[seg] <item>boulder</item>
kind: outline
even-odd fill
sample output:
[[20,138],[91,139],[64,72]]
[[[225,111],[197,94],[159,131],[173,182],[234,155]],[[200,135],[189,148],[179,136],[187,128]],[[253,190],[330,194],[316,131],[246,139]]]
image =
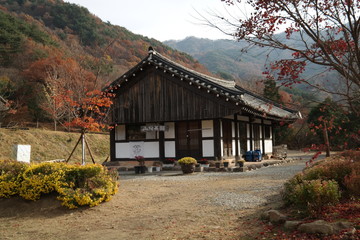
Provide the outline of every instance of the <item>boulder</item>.
[[334,229],[332,225],[329,223],[325,221],[321,220],[318,220],[313,222],[301,224],[298,228],[298,231],[306,233],[314,234],[323,234],[327,235],[332,234],[334,233]]
[[299,226],[301,222],[299,221],[286,221],[284,225],[284,230],[288,231],[292,231],[296,230],[298,226]]
[[280,224],[285,223],[286,219],[286,216],[280,213],[279,211],[275,210],[269,210],[268,213],[269,217],[269,221],[273,224]]
[[340,222],[342,221],[338,222],[332,223],[331,224],[334,230],[334,232],[339,232],[344,230],[347,229],[351,231],[353,228],[353,223],[347,222]]

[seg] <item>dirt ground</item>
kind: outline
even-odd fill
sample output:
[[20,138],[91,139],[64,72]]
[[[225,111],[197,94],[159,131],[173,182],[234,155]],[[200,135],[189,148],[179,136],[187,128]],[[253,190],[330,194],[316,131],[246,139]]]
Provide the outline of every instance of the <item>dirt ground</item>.
[[111,201],[89,209],[68,210],[62,207],[53,195],[36,202],[30,202],[19,199],[0,199],[0,239],[36,239],[40,240],[57,239],[138,239],[254,239],[255,233],[261,230],[257,220],[259,215],[265,210],[281,205],[279,193],[283,182],[305,166],[305,159],[277,166],[268,167],[245,173],[196,173],[184,176],[173,172],[160,175],[143,176],[127,175],[121,177],[119,191]]

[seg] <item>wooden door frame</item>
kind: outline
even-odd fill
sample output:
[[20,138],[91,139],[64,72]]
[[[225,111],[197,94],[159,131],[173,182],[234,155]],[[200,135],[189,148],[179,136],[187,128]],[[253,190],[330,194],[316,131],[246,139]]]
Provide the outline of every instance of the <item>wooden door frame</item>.
[[[195,122],[198,124],[199,134],[199,138],[198,142],[199,146],[199,150],[197,152],[198,156],[188,156],[191,157],[197,158],[202,157],[203,153],[202,148],[202,133],[201,129],[202,125],[201,124],[201,120],[189,120],[187,121],[181,121],[175,122],[175,146],[176,150],[175,152],[176,158],[178,158],[183,157],[181,153],[179,153],[179,147],[178,143],[179,139],[178,126],[178,124],[182,123],[186,123],[186,131],[191,130],[190,128],[189,130],[189,122]],[[189,143],[190,145],[189,139],[187,139],[187,151],[190,152],[190,148]]]

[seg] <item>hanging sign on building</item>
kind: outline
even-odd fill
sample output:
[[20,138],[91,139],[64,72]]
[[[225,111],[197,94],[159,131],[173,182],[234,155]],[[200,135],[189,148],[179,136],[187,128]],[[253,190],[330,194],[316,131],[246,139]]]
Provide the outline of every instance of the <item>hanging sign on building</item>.
[[169,130],[169,126],[159,125],[147,125],[145,126],[141,126],[141,131],[144,132],[162,131],[167,131]]

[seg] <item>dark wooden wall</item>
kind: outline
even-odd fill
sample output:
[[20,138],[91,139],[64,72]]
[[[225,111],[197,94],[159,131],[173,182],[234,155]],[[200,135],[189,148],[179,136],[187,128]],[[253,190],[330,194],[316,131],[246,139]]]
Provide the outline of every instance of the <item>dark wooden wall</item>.
[[208,93],[203,89],[199,89],[195,86],[189,85],[187,81],[182,81],[178,78],[174,78],[170,75],[152,67],[146,69],[133,77],[119,89],[113,106],[113,123],[155,122],[174,121],[184,120],[209,119],[219,118],[239,112],[239,108],[232,102],[226,102],[224,98],[218,98],[212,93]]

